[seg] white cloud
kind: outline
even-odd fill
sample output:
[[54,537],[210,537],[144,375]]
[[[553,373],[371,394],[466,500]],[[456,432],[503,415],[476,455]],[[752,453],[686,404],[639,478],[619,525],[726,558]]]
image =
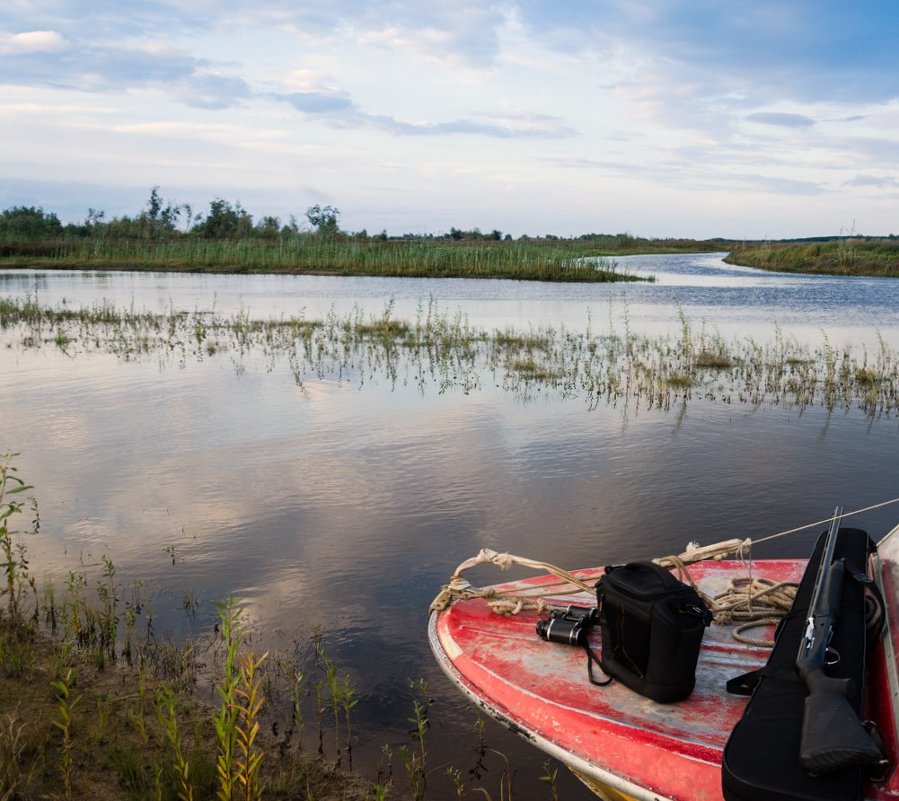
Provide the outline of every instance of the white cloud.
[[[860,27],[855,12],[800,0],[738,4],[733,0],[686,0],[682,3],[572,0],[561,14],[558,4],[543,0],[483,5],[473,0],[390,0],[376,5],[359,0],[276,0],[252,9],[234,0],[135,0],[124,14],[116,0],[9,0],[0,11],[0,107],[17,118],[5,133],[0,179],[32,180],[32,186],[89,180],[109,186],[110,203],[91,195],[91,205],[115,209],[123,198],[159,183],[242,199],[251,212],[285,215],[319,200],[340,206],[346,226],[413,230],[419,222],[526,232],[531,223],[566,225],[570,234],[609,226],[652,234],[667,230],[675,208],[682,233],[728,234],[738,219],[758,221],[760,235],[801,235],[810,221],[872,213],[866,231],[895,224],[887,205],[868,202],[898,173],[899,55],[874,19]],[[270,207],[250,208],[249,197],[260,197]]]
[[70,44],[62,35],[55,31],[49,30],[36,30],[13,34],[0,31],[0,55],[43,53],[54,53],[68,48]]

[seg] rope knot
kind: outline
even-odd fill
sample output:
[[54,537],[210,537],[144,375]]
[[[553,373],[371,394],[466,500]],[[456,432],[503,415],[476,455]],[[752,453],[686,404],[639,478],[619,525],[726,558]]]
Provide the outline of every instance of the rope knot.
[[507,552],[498,553],[496,552],[490,552],[493,554],[492,561],[502,570],[509,570],[515,562],[513,556]]

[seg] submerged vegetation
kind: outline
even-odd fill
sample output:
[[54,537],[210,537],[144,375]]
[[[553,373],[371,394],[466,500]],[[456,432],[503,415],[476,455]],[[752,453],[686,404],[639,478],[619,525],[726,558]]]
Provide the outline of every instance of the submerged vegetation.
[[228,354],[240,372],[246,360],[261,359],[268,370],[284,363],[301,389],[312,379],[362,383],[378,381],[469,393],[488,382],[526,399],[549,393],[583,400],[591,409],[603,403],[660,409],[699,398],[725,404],[776,405],[801,409],[817,405],[830,411],[857,408],[870,417],[899,415],[899,355],[879,337],[876,349],[834,348],[824,332],[819,347],[804,345],[775,328],[773,341],[763,344],[751,338],[728,339],[693,325],[680,310],[678,334],[651,337],[629,331],[616,331],[610,315],[609,330],[603,333],[538,327],[527,331],[482,331],[470,325],[465,315],[443,312],[433,299],[420,303],[415,320],[396,320],[391,302],[379,317],[368,317],[358,308],[342,318],[333,311],[318,321],[299,316],[254,320],[246,311],[229,316],[210,311],[139,312],[102,303],[86,308],[48,307],[31,297],[0,299],[0,339],[8,348],[56,348],[73,358],[86,353],[109,353],[127,361],[150,356],[182,362]]
[[[283,651],[259,653],[245,607],[233,598],[218,602],[215,622],[207,633],[175,643],[154,628],[152,605],[141,582],[123,586],[110,559],[71,571],[60,593],[51,582],[39,587],[27,543],[40,530],[37,504],[25,495],[32,490],[18,477],[14,454],[0,455],[0,548],[4,556],[0,598],[0,800],[9,801],[94,799],[98,801],[257,801],[263,799],[377,801],[398,798],[426,799],[430,786],[459,799],[469,796],[511,801],[512,770],[505,756],[487,746],[482,719],[474,721],[473,770],[431,765],[427,742],[432,702],[423,680],[410,681],[408,697],[414,728],[396,753],[385,743],[373,778],[353,774],[353,711],[362,699],[349,675],[340,671],[319,632]],[[500,790],[492,797],[481,778],[489,761]]]

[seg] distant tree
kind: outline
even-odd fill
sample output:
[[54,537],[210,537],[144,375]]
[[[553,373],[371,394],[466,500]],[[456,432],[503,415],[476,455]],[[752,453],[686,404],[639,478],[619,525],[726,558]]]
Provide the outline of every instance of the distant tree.
[[184,203],[182,206],[184,222],[184,233],[189,233],[194,225],[198,223],[202,218],[202,213],[198,212],[194,214],[192,205],[188,203]]
[[36,240],[54,238],[61,236],[63,232],[63,226],[55,213],[45,213],[41,207],[18,206],[7,209],[0,214],[0,239],[11,240]]
[[244,210],[238,201],[234,206],[220,197],[210,202],[210,210],[206,218],[197,224],[194,229],[196,233],[205,238],[218,239],[239,238],[251,234],[253,229],[252,216]]
[[462,240],[464,235],[463,231],[452,226],[449,233],[450,238],[454,240]]
[[320,205],[316,204],[307,208],[305,215],[309,222],[323,238],[334,238],[339,232],[338,220],[341,212],[337,208],[330,206],[321,207]]
[[270,216],[264,216],[257,224],[255,228],[255,233],[259,236],[266,239],[273,239],[277,238],[281,231],[281,224],[278,217]]
[[295,215],[290,214],[288,223],[282,228],[281,235],[298,234],[299,232],[299,226],[298,221]]
[[502,232],[496,229],[495,229],[490,233],[490,238],[495,241],[500,241],[502,238]]
[[101,225],[105,217],[105,211],[101,210],[96,210],[92,208],[89,208],[84,225],[90,228]]
[[108,225],[105,221],[106,216],[105,211],[89,208],[83,223],[79,224],[69,224],[65,226],[65,232],[68,237],[86,238],[87,237],[101,237],[106,236]]
[[140,215],[137,220],[140,235],[149,238],[158,238],[164,236],[170,236],[176,232],[176,225],[184,210],[183,206],[165,202],[159,192],[159,186],[153,186],[146,208]]

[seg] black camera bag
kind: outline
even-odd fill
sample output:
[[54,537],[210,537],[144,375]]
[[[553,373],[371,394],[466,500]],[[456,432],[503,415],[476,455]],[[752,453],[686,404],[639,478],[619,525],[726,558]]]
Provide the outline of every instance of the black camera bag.
[[670,571],[652,562],[632,562],[622,566],[608,567],[596,586],[599,620],[601,628],[601,665],[604,671],[638,693],[660,702],[672,702],[685,699],[694,690],[696,666],[703,634],[712,617],[700,596],[693,588],[677,579]]

